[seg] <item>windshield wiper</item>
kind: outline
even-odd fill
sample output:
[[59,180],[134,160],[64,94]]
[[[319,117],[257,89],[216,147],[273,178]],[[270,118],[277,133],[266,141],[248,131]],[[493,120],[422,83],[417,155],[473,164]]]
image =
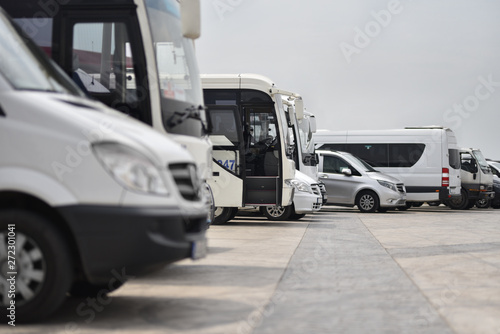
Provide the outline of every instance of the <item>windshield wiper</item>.
[[187,108],[182,112],[175,111],[172,116],[170,116],[167,120],[167,126],[170,127],[174,127],[178,125],[183,123],[186,119],[193,119],[198,120],[201,122],[203,129],[204,133],[206,131],[206,127],[201,117],[201,113],[200,112],[205,109],[203,106],[199,105],[198,107],[192,106],[188,108]]

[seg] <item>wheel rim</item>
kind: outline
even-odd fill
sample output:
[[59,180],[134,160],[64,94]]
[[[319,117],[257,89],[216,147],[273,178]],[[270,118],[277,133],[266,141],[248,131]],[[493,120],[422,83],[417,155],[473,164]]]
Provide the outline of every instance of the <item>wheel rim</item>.
[[224,208],[222,207],[216,207],[214,213],[214,217],[219,217],[224,212]]
[[282,216],[285,212],[285,208],[280,206],[267,206],[266,209],[268,213],[271,217],[277,218]]
[[[6,280],[12,276],[9,272],[18,272],[15,275],[15,297],[16,305],[21,306],[37,296],[42,287],[45,280],[46,264],[42,251],[36,242],[31,238],[22,233],[16,231],[15,250],[15,268],[10,268],[8,260],[12,261],[12,253],[8,253],[8,233],[4,231],[0,235],[0,292],[1,302],[4,306],[9,304],[12,298],[9,298],[10,283]],[[11,258],[7,257],[11,254]]]
[[374,207],[375,203],[375,201],[373,197],[369,195],[365,194],[366,195],[362,195],[360,199],[360,205],[363,210],[370,210]]

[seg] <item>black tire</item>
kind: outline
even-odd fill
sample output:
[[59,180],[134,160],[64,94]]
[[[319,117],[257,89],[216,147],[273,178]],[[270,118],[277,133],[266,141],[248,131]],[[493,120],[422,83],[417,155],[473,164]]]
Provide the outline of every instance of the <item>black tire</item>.
[[478,208],[489,208],[491,204],[491,200],[487,199],[480,199],[475,202],[475,206]]
[[357,195],[356,200],[356,204],[359,210],[363,213],[372,213],[376,211],[379,207],[379,199],[377,195],[373,191],[365,190],[366,191],[362,191]]
[[407,202],[405,205],[397,207],[397,210],[402,211],[406,211],[410,208],[412,207],[412,203]]
[[265,217],[273,221],[283,221],[288,220],[294,211],[293,205],[287,206],[285,207],[273,205],[274,206],[265,206],[263,212]]
[[105,295],[114,291],[121,287],[125,283],[118,281],[111,285],[107,284],[101,285],[95,285],[90,283],[86,281],[75,281],[70,289],[69,294],[74,297],[94,297],[101,293]]
[[306,214],[305,213],[301,214],[295,213],[295,212],[291,214],[289,219],[292,220],[299,220],[304,217],[305,217]]
[[420,207],[422,206],[424,202],[414,202],[410,205],[413,207]]
[[[5,248],[5,254],[7,254],[8,227],[10,223],[15,226],[16,246],[17,250],[15,255],[17,276],[16,274],[15,318],[16,322],[32,322],[44,320],[55,311],[63,303],[70,288],[73,278],[73,267],[71,253],[63,235],[45,218],[36,214],[21,210],[6,210],[0,212],[0,232]],[[6,284],[4,290],[0,291],[1,314],[3,319],[9,319],[5,303],[9,298],[4,298],[9,289]],[[0,276],[5,280],[6,272],[1,272]]]
[[469,205],[469,201],[467,192],[462,188],[461,191],[461,196],[457,198],[453,198],[453,199],[447,201],[447,205],[452,209],[457,210],[465,210],[470,208]]
[[216,207],[215,210],[214,216],[213,225],[221,225],[225,224],[232,219],[233,219],[236,214],[238,210],[238,208],[234,207]]

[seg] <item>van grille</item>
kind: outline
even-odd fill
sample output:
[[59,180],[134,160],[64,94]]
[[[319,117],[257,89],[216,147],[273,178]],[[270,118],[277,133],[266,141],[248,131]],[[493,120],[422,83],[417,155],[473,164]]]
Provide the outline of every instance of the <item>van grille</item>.
[[200,186],[201,184],[197,174],[197,171],[195,166],[191,164],[170,164],[169,169],[178,188],[180,193],[184,199],[191,201],[195,201],[200,199]]
[[317,184],[312,184],[311,187],[314,194],[318,196],[321,196],[321,190],[319,185]]
[[406,192],[405,189],[404,185],[402,184],[398,184],[396,185],[399,192],[404,193]]

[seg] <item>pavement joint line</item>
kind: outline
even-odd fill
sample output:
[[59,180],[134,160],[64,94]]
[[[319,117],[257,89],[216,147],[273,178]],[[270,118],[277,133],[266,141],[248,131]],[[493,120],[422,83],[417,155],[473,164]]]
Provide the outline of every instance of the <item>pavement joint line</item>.
[[[249,319],[255,311],[264,310],[274,303],[273,298],[276,294],[280,285],[283,281],[290,264],[293,259],[303,240],[312,222],[308,221],[300,240],[297,244],[294,250],[291,254],[286,264],[283,269],[279,279],[276,282],[274,288],[267,301],[263,303],[262,307],[258,307],[252,310],[248,315],[246,319]],[[245,332],[245,334],[251,334],[255,332],[255,331],[261,324],[255,325],[250,325],[252,332]]]
[[396,265],[408,279],[414,287],[418,290],[420,294],[426,301],[428,305],[427,306],[433,309],[439,316],[443,323],[447,325],[449,330],[454,333],[457,333],[444,315],[437,309],[436,309],[431,301],[414,280],[410,277],[406,271],[385,247],[381,243],[379,240],[366,225],[362,218],[362,217],[357,216],[365,228],[376,241],[380,246],[393,261]]

